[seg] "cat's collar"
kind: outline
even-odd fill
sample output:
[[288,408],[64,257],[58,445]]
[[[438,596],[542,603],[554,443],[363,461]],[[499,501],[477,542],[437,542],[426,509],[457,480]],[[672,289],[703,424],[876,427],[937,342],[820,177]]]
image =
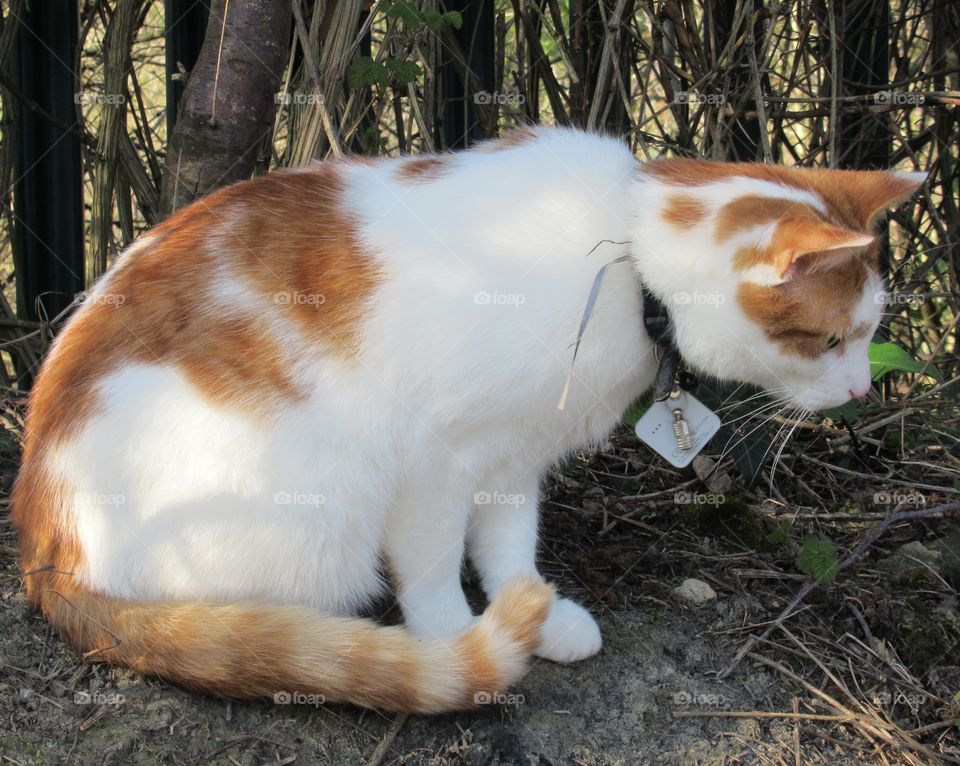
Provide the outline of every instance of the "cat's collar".
[[666,307],[648,288],[641,279],[640,286],[642,297],[644,327],[649,337],[659,349],[659,364],[654,382],[654,401],[665,401],[676,388],[690,390],[696,387],[697,379],[687,371],[681,371],[681,356],[675,341],[672,322]]
[[[675,390],[691,391],[697,384],[697,380],[691,373],[681,370],[681,360],[679,351],[675,343],[672,323],[666,307],[646,286],[638,277],[643,308],[643,322],[647,333],[659,350],[659,365],[655,380],[654,397],[656,402],[664,401]],[[630,255],[622,255],[602,265],[595,275],[575,339],[571,361],[557,408],[564,411],[573,378],[573,369],[582,339],[601,289],[606,272],[614,264],[630,261]],[[630,244],[603,239],[587,255],[591,254],[602,244]]]

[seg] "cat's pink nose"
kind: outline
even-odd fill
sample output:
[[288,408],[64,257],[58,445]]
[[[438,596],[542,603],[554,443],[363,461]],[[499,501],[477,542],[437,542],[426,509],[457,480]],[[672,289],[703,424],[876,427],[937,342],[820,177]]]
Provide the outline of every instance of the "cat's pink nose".
[[858,399],[864,399],[867,395],[870,389],[869,385],[863,388],[853,389],[849,389],[849,393],[851,398]]

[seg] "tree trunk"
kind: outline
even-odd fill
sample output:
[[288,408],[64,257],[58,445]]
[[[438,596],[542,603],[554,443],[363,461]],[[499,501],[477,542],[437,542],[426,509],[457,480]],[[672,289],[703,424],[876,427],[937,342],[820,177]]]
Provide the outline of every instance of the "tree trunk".
[[161,198],[165,215],[219,187],[251,176],[258,152],[270,135],[276,108],[275,96],[280,86],[288,55],[291,15],[288,3],[275,0],[211,0],[208,27],[201,53],[187,81],[174,132],[168,149]]

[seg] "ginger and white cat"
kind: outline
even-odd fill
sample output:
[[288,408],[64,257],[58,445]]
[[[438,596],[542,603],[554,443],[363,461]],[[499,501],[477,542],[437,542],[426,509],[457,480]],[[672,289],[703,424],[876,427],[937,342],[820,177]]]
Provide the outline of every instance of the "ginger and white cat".
[[[519,678],[532,654],[564,663],[589,657],[602,647],[598,627],[585,608],[553,594],[536,571],[539,481],[558,458],[606,437],[627,407],[652,381],[657,361],[642,325],[638,278],[667,305],[685,362],[708,375],[755,383],[800,406],[819,409],[865,393],[870,382],[866,348],[882,311],[873,221],[921,184],[921,174],[814,170],[669,159],[641,165],[620,140],[568,129],[534,128],[460,153],[416,158],[332,161],[275,173],[220,190],[170,217],[125,251],[59,335],[32,391],[23,464],[12,498],[28,597],[71,642],[94,657],[167,678],[191,688],[237,698],[298,691],[385,709],[433,712],[471,706],[477,692],[504,689]],[[583,307],[599,266],[624,253],[631,260],[612,267],[584,338],[565,409],[557,408]],[[396,587],[407,627],[386,627],[351,616],[384,587],[384,571]],[[491,605],[481,618],[473,616],[460,584],[465,553],[476,567]]]

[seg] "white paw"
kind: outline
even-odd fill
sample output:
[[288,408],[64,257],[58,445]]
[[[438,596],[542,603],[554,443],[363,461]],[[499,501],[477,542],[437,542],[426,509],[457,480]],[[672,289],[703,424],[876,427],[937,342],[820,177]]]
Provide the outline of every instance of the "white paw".
[[439,599],[416,610],[410,603],[403,604],[404,620],[408,629],[418,637],[429,640],[439,639],[444,640],[452,639],[468,631],[480,618],[473,615],[465,601],[461,603],[454,600],[449,603]]
[[600,630],[594,619],[583,607],[568,599],[558,598],[554,602],[549,615],[541,630],[541,643],[536,652],[537,656],[559,663],[570,663],[590,657],[599,652],[602,645]]

